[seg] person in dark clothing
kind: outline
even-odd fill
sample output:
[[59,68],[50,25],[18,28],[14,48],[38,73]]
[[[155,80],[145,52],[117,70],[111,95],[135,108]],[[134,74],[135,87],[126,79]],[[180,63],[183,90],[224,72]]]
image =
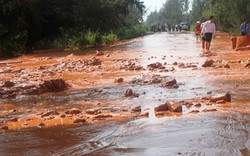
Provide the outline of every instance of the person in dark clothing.
[[248,26],[246,18],[241,25],[240,28],[242,37],[243,36],[248,35],[249,26]]

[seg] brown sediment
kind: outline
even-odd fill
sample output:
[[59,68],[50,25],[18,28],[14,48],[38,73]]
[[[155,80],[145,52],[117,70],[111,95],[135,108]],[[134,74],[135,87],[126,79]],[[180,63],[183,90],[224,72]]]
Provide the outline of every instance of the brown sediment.
[[[165,131],[164,127],[171,130],[176,135],[186,139],[187,144],[183,145],[187,150],[191,147],[200,147],[202,139],[207,146],[214,147],[206,150],[211,156],[216,152],[212,136],[221,141],[221,147],[225,141],[217,133],[227,136],[227,129],[234,126],[229,123],[237,123],[240,119],[241,129],[247,130],[247,116],[250,112],[249,107],[250,70],[248,66],[250,55],[250,50],[236,51],[231,48],[230,36],[219,32],[216,39],[212,41],[211,54],[203,54],[200,50],[200,45],[196,44],[192,34],[179,34],[160,34],[152,37],[163,39],[164,44],[160,44],[147,37],[134,40],[125,45],[99,50],[92,49],[89,53],[76,51],[62,51],[58,52],[42,51],[29,55],[25,55],[19,58],[5,61],[1,64],[0,73],[0,95],[9,94],[8,98],[1,97],[0,124],[0,132],[34,127],[41,128],[47,128],[62,125],[70,125],[85,126],[91,124],[97,125],[114,121],[118,121],[122,124],[130,120],[137,119],[146,120],[149,132],[145,134],[141,133],[141,138],[154,140],[151,130],[156,133],[158,128]],[[25,92],[23,90],[36,88],[45,82],[60,79],[69,85],[65,89],[52,92],[47,91],[36,94],[27,94],[35,92]],[[152,141],[152,145],[165,145],[180,147],[181,142],[172,144],[164,139],[170,131],[166,133],[161,132],[156,136],[156,141]],[[167,103],[177,103],[181,108],[176,112],[168,108],[155,111],[155,107]],[[125,144],[142,147],[147,146],[151,141],[147,143],[127,142],[125,138]],[[187,141],[189,137],[195,138],[197,142]],[[237,137],[233,133],[235,129],[230,131],[230,137]],[[132,128],[131,133],[143,127]],[[200,152],[188,153],[186,155],[198,154]],[[202,136],[207,132],[214,135]],[[226,93],[230,94],[230,101],[227,95],[223,98]],[[188,124],[193,125],[187,130]],[[158,142],[157,138],[164,138]],[[129,135],[123,136],[131,139]],[[207,127],[202,127],[205,122]],[[212,60],[206,64],[206,60]],[[215,134],[214,129],[218,130]],[[130,128],[129,125],[125,131]],[[180,43],[183,48],[179,47]],[[187,42],[190,44],[182,44]]]
[[[2,85],[2,98],[13,99],[17,99],[21,96],[40,95],[54,89],[53,85],[47,83],[50,79],[60,79],[69,84],[68,92],[83,90],[87,94],[86,99],[94,97],[99,94],[105,96],[110,93],[103,91],[103,88],[112,86],[127,85],[131,84],[136,85],[156,85],[159,87],[169,87],[178,89],[181,83],[178,84],[174,76],[161,76],[156,74],[151,76],[151,73],[158,72],[162,73],[175,72],[175,70],[185,70],[185,68],[194,68],[209,67],[205,70],[211,75],[215,75],[214,79],[220,81],[216,76],[223,77],[223,82],[230,81],[235,81],[235,86],[240,86],[243,82],[250,81],[245,77],[240,74],[236,74],[232,77],[227,76],[228,74],[243,71],[250,71],[243,65],[247,64],[248,56],[248,51],[236,52],[230,48],[230,37],[225,34],[221,34],[213,41],[212,50],[217,55],[209,57],[204,63],[183,56],[179,56],[185,63],[176,63],[181,61],[169,61],[168,58],[174,57],[165,55],[158,59],[156,56],[148,56],[147,52],[138,52],[134,54],[129,53],[125,50],[112,50],[96,51],[96,54],[90,54],[84,55],[76,53],[70,53],[70,51],[50,52],[51,51],[40,52],[30,55],[25,55],[17,59],[2,62],[1,77],[2,84],[13,84],[6,87]],[[31,107],[28,103],[25,108],[21,103],[17,108],[15,104],[9,104],[9,105],[2,103],[2,107],[5,112],[0,112],[4,120],[10,116],[6,111],[16,110],[21,112],[17,115],[25,117],[18,117],[18,121],[14,123],[7,122],[10,129],[18,129],[24,127],[31,127],[36,126],[45,119],[31,113],[41,111],[41,108],[35,104]],[[62,118],[58,115],[53,116],[53,113],[50,118],[46,119],[45,125],[48,126],[64,124],[72,124],[74,120],[73,117],[68,118],[68,116]],[[188,107],[182,112],[202,112],[203,106],[214,105],[207,102],[201,102],[206,104],[200,104],[199,109],[195,110],[196,104],[183,104]],[[128,93],[129,86],[126,94],[124,90],[125,98],[122,94],[117,100],[120,98],[121,102],[125,99],[130,97],[135,98],[139,97],[139,94],[135,93],[130,88],[131,94]],[[101,109],[100,105],[94,105],[90,104],[86,106],[84,104],[80,104],[78,109],[84,112],[86,109],[93,108]],[[109,110],[110,116],[115,121],[122,109],[128,109],[125,102],[125,106],[119,108],[118,113],[114,114],[112,109]],[[105,102],[100,98],[97,103],[103,103],[108,107],[112,100],[112,95],[109,99]],[[65,112],[68,108],[59,103],[60,110],[57,110],[61,113]],[[127,118],[133,117],[130,112],[125,115],[119,115]],[[88,117],[83,113],[84,118],[88,123],[92,117]],[[171,63],[161,63],[156,61],[159,60],[167,60]],[[42,110],[46,112],[46,103],[41,103],[38,105],[44,105]],[[204,89],[201,87],[192,88],[193,91]],[[32,122],[26,123],[25,118],[31,119]],[[54,91],[66,90],[63,86],[62,89],[55,89]],[[146,58],[150,58],[149,63],[145,63]],[[20,110],[30,109],[29,113]],[[25,85],[28,90],[22,87],[15,87]],[[223,100],[216,103],[223,104]],[[188,59],[194,62],[185,62]],[[176,65],[178,65],[178,69],[174,69]],[[43,88],[41,92],[38,87]],[[8,97],[4,94],[10,94]],[[142,77],[137,75],[143,74]],[[226,91],[230,91],[229,87]],[[48,106],[47,111],[51,107]],[[181,100],[188,100],[186,99],[178,99]],[[45,86],[46,82],[48,87]],[[145,92],[141,94],[147,94]]]

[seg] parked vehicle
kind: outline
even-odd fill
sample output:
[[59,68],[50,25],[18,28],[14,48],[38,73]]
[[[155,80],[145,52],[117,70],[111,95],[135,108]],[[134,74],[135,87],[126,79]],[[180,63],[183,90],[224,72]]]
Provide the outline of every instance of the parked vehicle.
[[190,31],[190,26],[188,22],[181,22],[179,25],[179,30],[182,31],[180,30]]

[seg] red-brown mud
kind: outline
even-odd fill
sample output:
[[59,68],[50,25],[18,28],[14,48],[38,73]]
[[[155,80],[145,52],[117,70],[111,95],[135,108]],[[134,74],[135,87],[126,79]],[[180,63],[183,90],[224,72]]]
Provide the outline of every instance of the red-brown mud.
[[249,95],[250,81],[250,71],[249,66],[250,50],[236,51],[231,48],[230,36],[221,33],[212,41],[211,54],[202,54],[200,43],[196,43],[194,34],[188,33],[161,33],[139,38],[113,47],[97,50],[91,49],[87,51],[50,51],[36,52],[31,55],[25,55],[15,59],[1,61],[0,66],[0,96],[1,100],[0,105],[0,146],[1,144],[0,155],[140,155],[239,155],[248,156],[250,152],[250,137],[249,133],[250,127],[250,99]]

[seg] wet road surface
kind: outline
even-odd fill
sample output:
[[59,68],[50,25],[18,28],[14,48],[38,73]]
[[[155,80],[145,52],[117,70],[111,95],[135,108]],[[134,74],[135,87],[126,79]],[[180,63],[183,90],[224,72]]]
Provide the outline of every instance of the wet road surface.
[[[92,104],[97,107],[96,103],[104,104],[103,107],[122,108],[128,108],[137,106],[141,106],[143,112],[149,112],[149,117],[140,119],[134,118],[130,118],[126,120],[105,122],[96,124],[87,123],[87,124],[75,126],[66,124],[44,128],[31,128],[9,131],[0,134],[0,155],[71,155],[116,156],[120,155],[129,156],[162,156],[169,155],[198,156],[250,156],[250,90],[250,70],[244,68],[240,65],[232,64],[230,69],[220,68],[202,68],[201,65],[208,57],[201,57],[200,43],[196,43],[194,34],[182,32],[184,33],[160,33],[133,40],[127,44],[104,51],[112,54],[110,59],[121,58],[138,59],[139,64],[146,68],[148,64],[159,62],[166,63],[171,69],[173,62],[198,65],[194,68],[183,68],[175,67],[176,69],[170,72],[129,71],[115,70],[108,70],[102,73],[92,73],[88,75],[62,75],[66,80],[71,81],[75,89],[64,92],[39,96],[25,97],[10,101],[0,102],[6,110],[13,108],[42,110],[48,108],[65,109],[83,101],[90,103],[87,107],[91,107]],[[154,108],[158,105],[164,103],[169,100],[182,100],[207,96],[209,92],[215,93],[228,92],[232,93],[232,103],[204,106],[197,108],[184,108],[184,112],[161,117],[157,117],[154,112]],[[231,61],[241,59],[243,62],[250,58],[249,51],[236,52],[230,49],[230,39],[227,35],[222,35],[212,42],[212,51],[218,55],[209,57],[215,60]],[[115,85],[112,83],[115,77],[122,77],[128,82],[134,78],[140,78],[155,74],[171,77],[176,79],[180,85],[178,89],[168,89],[155,85],[139,85],[127,83],[120,85]],[[127,88],[132,88],[133,91],[141,95],[137,98],[127,98],[121,97]],[[193,109],[203,110],[207,108],[211,109],[216,107],[217,111],[204,113],[190,113]],[[82,79],[90,78],[93,85],[83,87]],[[42,53],[31,57],[41,57]],[[109,68],[110,64],[105,64],[106,68]],[[89,95],[89,89],[94,91]],[[85,57],[92,57],[91,53],[90,55]]]

